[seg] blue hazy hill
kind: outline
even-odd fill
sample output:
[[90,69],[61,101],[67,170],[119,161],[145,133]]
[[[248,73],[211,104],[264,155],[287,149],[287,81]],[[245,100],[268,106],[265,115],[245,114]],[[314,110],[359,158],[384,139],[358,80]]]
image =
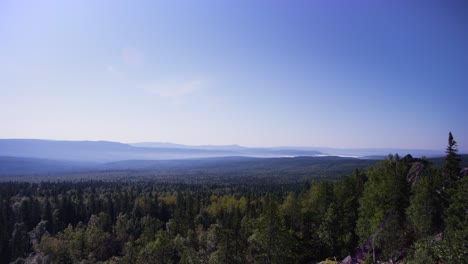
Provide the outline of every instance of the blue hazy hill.
[[156,148],[137,147],[126,144],[116,142],[100,141],[60,141],[48,140],[26,139],[0,139],[0,156],[21,157],[62,160],[100,162],[106,162],[133,159],[147,159],[151,160],[168,159],[181,159],[186,158],[209,157],[238,155],[239,154],[231,151],[203,150],[204,149],[189,149],[164,147]]
[[184,159],[235,156],[258,157],[310,156],[321,155],[319,151],[312,150],[264,148],[250,148],[235,146],[199,146],[195,147],[166,143],[154,143],[136,144],[132,145],[117,142],[101,141],[69,141],[26,139],[0,139],[0,156],[37,158],[44,159],[95,162],[108,162],[126,160],[159,160]]

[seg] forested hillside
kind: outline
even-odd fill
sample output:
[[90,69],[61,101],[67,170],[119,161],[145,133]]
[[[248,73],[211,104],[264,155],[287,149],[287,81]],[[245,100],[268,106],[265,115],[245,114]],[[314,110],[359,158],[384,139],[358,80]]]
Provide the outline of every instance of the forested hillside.
[[112,179],[119,175],[118,171],[133,172],[139,172],[129,175],[129,177],[149,177],[152,181],[156,178],[171,178],[181,180],[188,178],[200,178],[212,176],[225,179],[229,176],[237,177],[274,177],[287,178],[291,176],[296,179],[304,177],[335,178],[351,173],[355,168],[364,169],[371,165],[375,165],[378,160],[373,160],[327,156],[323,157],[266,158],[236,157],[205,158],[201,159],[166,160],[128,160],[101,164],[27,158],[5,157],[0,157],[0,180],[10,179],[47,180],[61,178],[87,178],[91,175],[97,174],[107,179]]
[[322,180],[302,181],[300,188],[293,184],[284,184],[260,178],[248,184],[238,181],[193,182],[154,180],[142,178],[131,181],[117,178],[105,181],[95,180],[77,180],[45,181],[32,183],[11,181],[0,183],[0,263],[119,263],[315,263],[327,259],[355,263],[359,261],[372,264],[379,261],[413,263],[466,263],[468,230],[467,214],[468,182],[461,167],[455,141],[450,135],[446,158],[441,166],[434,166],[429,160],[392,155],[366,170],[357,170],[334,181]]

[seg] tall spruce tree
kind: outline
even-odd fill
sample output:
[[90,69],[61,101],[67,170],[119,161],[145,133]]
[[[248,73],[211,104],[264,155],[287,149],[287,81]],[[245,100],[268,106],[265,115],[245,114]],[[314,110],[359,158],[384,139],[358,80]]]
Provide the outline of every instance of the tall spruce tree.
[[447,180],[457,180],[459,176],[461,169],[460,164],[461,160],[459,155],[456,153],[458,153],[457,142],[455,141],[451,132],[449,132],[448,145],[446,149],[445,164],[443,169],[444,173],[447,178]]

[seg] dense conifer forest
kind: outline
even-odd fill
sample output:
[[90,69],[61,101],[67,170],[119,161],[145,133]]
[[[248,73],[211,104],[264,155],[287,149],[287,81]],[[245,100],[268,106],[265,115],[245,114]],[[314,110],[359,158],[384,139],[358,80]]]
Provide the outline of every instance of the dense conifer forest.
[[435,165],[425,158],[420,159],[407,156],[391,155],[365,170],[357,170],[340,178],[293,181],[291,176],[273,182],[268,178],[259,178],[250,182],[223,180],[196,182],[185,182],[181,180],[154,181],[149,178],[100,180],[59,179],[30,182],[9,181],[0,183],[0,263],[33,263],[316,263],[321,261],[351,263],[363,262],[368,263],[386,262],[391,263],[467,263],[468,224],[467,219],[468,180],[462,167],[454,139],[450,133],[445,160],[440,164]]

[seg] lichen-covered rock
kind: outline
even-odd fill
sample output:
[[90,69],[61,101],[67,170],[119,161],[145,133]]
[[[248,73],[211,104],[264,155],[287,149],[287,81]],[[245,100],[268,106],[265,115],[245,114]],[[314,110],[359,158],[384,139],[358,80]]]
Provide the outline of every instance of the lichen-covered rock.
[[341,264],[352,264],[352,260],[353,260],[351,256],[348,256],[339,263]]
[[427,167],[427,161],[418,158],[414,158],[409,154],[403,158],[403,159],[407,167],[408,167],[407,182],[411,184],[411,186],[414,186],[415,182],[417,182],[419,178],[426,169]]

